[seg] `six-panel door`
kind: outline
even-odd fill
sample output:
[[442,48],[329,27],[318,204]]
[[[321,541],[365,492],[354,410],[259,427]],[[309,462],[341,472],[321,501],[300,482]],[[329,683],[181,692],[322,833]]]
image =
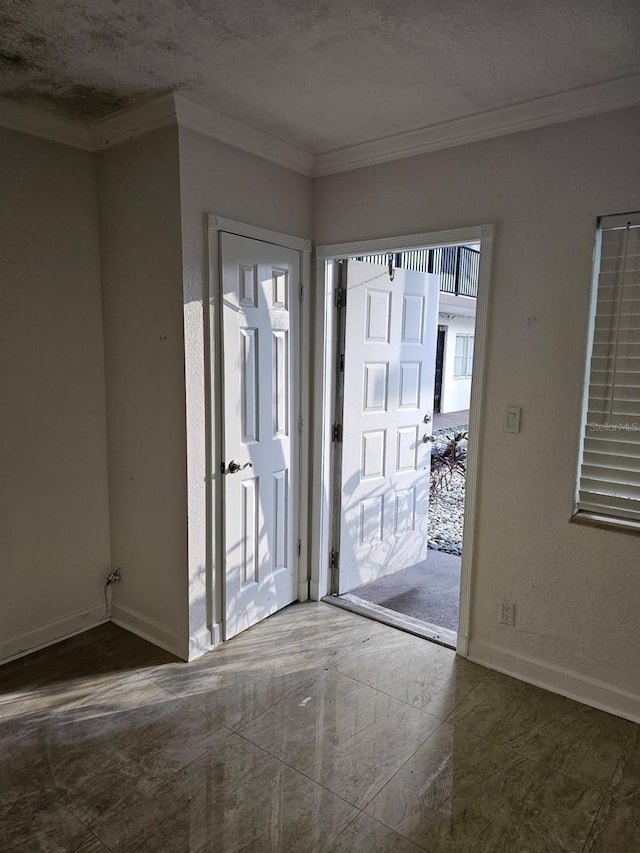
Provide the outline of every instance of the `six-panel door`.
[[339,561],[339,593],[348,591],[356,586],[423,561],[427,556],[430,444],[422,439],[431,435],[438,308],[438,277],[421,273],[397,269],[391,282],[387,267],[349,260],[347,271],[347,289],[340,536]]
[[294,574],[292,453],[294,436],[294,394],[297,366],[292,362],[295,340],[300,260],[299,252],[260,241],[221,233],[224,410],[224,454],[225,472],[223,476],[225,640],[292,602],[298,594]]

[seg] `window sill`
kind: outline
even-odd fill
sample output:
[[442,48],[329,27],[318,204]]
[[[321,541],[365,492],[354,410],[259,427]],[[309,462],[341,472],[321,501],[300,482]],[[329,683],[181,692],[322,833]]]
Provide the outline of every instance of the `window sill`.
[[574,514],[568,521],[580,525],[635,535],[640,535],[640,523],[634,520],[616,519],[607,516],[581,511]]

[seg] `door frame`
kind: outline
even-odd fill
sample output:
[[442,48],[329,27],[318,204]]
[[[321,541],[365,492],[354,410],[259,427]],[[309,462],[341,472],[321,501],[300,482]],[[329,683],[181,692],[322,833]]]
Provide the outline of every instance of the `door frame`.
[[[448,327],[444,324],[438,323],[437,329],[436,352],[436,363],[434,381],[434,415],[440,412],[442,401],[442,393],[444,366],[444,359],[448,333]],[[437,413],[435,407],[436,390],[438,387],[437,379],[438,369],[438,363],[439,355],[441,355],[439,392],[438,397],[438,408]],[[440,341],[442,335],[442,349],[440,346]],[[440,348],[443,351],[440,353]]]
[[476,508],[480,470],[480,430],[483,420],[485,373],[490,297],[491,265],[495,228],[493,223],[450,230],[318,246],[316,252],[314,345],[313,442],[313,457],[311,507],[311,571],[310,594],[312,599],[320,600],[331,592],[330,554],[332,545],[332,503],[334,468],[334,446],[330,437],[334,414],[335,378],[334,366],[337,355],[337,310],[334,304],[334,294],[338,283],[328,262],[358,256],[476,242],[481,244],[475,332],[474,360],[469,419],[469,445],[464,517],[465,545],[462,556],[459,623],[457,653],[465,658],[468,654],[473,565],[476,547]]
[[208,270],[208,309],[205,313],[205,403],[207,415],[207,529],[206,533],[207,571],[207,619],[211,632],[211,643],[214,647],[223,641],[225,616],[225,555],[223,501],[223,476],[219,468],[224,452],[223,368],[222,355],[223,336],[222,277],[220,235],[224,232],[298,251],[300,259],[300,292],[290,300],[298,306],[289,321],[296,326],[297,344],[291,355],[295,374],[291,381],[296,397],[292,429],[293,444],[291,484],[294,495],[293,512],[293,539],[300,544],[293,554],[298,600],[303,601],[309,598],[308,541],[308,514],[300,510],[301,484],[309,482],[309,413],[310,390],[309,375],[302,367],[300,354],[310,347],[310,306],[311,241],[305,239],[215,215],[207,214]]

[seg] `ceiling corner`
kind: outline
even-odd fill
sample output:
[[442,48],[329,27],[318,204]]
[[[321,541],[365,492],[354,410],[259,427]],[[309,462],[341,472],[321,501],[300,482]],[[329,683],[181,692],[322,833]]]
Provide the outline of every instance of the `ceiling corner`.
[[92,151],[92,144],[87,127],[84,123],[63,117],[25,105],[15,103],[6,98],[0,98],[0,126],[19,132],[87,151]]
[[88,127],[92,150],[99,151],[137,138],[158,129],[178,123],[176,101],[176,96],[172,93],[168,93],[138,106],[124,110],[92,123]]
[[303,150],[263,132],[259,131],[228,117],[201,103],[180,93],[174,95],[177,122],[179,126],[195,131],[226,144],[262,158],[309,177],[314,174],[314,156]]

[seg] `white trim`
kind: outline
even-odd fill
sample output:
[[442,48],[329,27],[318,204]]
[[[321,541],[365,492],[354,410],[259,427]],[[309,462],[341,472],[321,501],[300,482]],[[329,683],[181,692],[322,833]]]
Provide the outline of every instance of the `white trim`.
[[320,601],[326,594],[326,592],[320,589],[318,577],[314,577],[309,582],[309,599],[312,601]]
[[207,218],[209,231],[223,231],[244,237],[270,243],[302,252],[311,253],[311,240],[286,234],[215,215],[210,213]]
[[[219,312],[221,285],[219,234],[223,232],[269,243],[300,252],[300,284],[308,304],[310,299],[311,240],[279,232],[208,213],[207,220],[209,259],[208,298],[210,307],[208,333],[211,339],[208,350],[209,362],[206,374],[209,378],[209,387],[206,391],[210,415],[207,442],[210,469],[206,475],[209,484],[208,503],[208,553],[206,573],[208,612],[212,614],[211,641],[213,647],[223,640],[225,611],[223,566],[224,562],[221,539],[214,534],[222,528],[221,481],[217,474],[217,464],[223,431],[223,413],[217,395],[210,393],[210,387],[222,388],[221,349],[222,318]],[[302,500],[301,490],[308,477],[310,447],[309,438],[311,421],[309,408],[310,386],[309,377],[303,368],[301,354],[308,345],[311,323],[309,310],[304,311],[305,302],[297,302],[291,319],[298,324],[297,362],[299,371],[292,381],[297,381],[297,398],[295,443],[297,451],[291,462],[295,467],[297,499],[294,503],[294,519],[293,542],[302,541],[300,557],[295,548],[297,601],[304,601],[309,599],[308,536],[309,520],[307,511],[308,501]],[[304,426],[302,434],[297,431],[297,422],[301,415]]]
[[200,133],[209,137],[307,176],[313,175],[314,157],[306,152],[276,138],[234,120],[204,105],[177,93],[174,97],[176,118],[178,125]]
[[92,150],[99,151],[137,138],[164,127],[177,124],[176,108],[174,95],[168,94],[138,106],[120,111],[89,125],[88,129],[91,141]]
[[22,657],[43,648],[93,628],[107,621],[104,603],[98,606],[78,611],[55,620],[46,623],[18,636],[0,641],[0,663],[5,663],[11,660]]
[[468,657],[469,639],[468,637],[458,632],[457,636],[456,651],[459,656],[466,658]]
[[5,127],[15,131],[87,151],[92,151],[93,148],[88,125],[62,117],[46,111],[15,103],[6,98],[0,97],[0,127]]
[[554,664],[548,663],[536,658],[513,652],[489,642],[470,640],[468,660],[518,679],[593,707],[640,724],[640,696],[634,694],[604,682]]
[[[311,391],[311,369],[305,369],[302,357],[300,357],[298,414],[302,424],[302,430],[298,432],[298,466],[300,489],[299,494],[298,539],[300,543],[300,554],[298,558],[298,602],[308,601],[310,592],[309,569],[310,543],[309,539],[310,525],[310,507],[311,487],[310,480],[311,462],[310,457],[311,411],[310,407]],[[312,324],[311,251],[312,245],[310,240],[304,240],[302,245],[301,266],[301,299],[298,306],[299,340],[299,354],[303,353],[305,343],[310,349]],[[306,495],[302,492],[306,485]]]
[[96,122],[86,123],[72,120],[0,98],[0,125],[19,131],[85,150],[97,151],[138,137],[165,126],[174,125],[185,127],[304,175],[314,177],[342,172],[523,131],[626,108],[640,103],[640,75],[636,74],[499,108],[315,155],[275,137],[234,120],[183,94],[168,94],[138,106],[123,110]]
[[187,660],[187,652],[183,635],[177,633],[166,626],[132,608],[123,605],[113,604],[111,614],[111,622],[131,632],[155,645],[168,651],[183,660]]
[[314,156],[283,141],[238,122],[181,94],[167,94],[146,103],[119,111],[100,120],[86,123],[61,117],[49,112],[17,104],[0,97],[0,125],[19,131],[85,150],[97,152],[138,138],[163,127],[174,126],[186,128],[304,175],[313,176]]
[[215,625],[213,629],[204,626],[194,635],[190,636],[189,641],[189,661],[196,659],[210,651],[219,643],[214,642],[216,632]]
[[[599,231],[608,231],[608,230],[640,226],[640,211],[626,213],[602,216],[599,220]],[[599,271],[596,268],[595,272]]]
[[628,76],[471,115],[383,138],[331,151],[315,157],[314,176],[322,176],[414,156],[478,141],[626,108],[640,103],[640,74]]
[[[297,601],[302,603],[309,600],[309,591],[310,583],[308,579],[299,580],[298,585],[298,596]],[[301,567],[299,563],[299,574],[301,571]]]
[[313,436],[314,458],[312,506],[312,572],[310,590],[312,599],[319,600],[331,592],[329,563],[331,499],[332,489],[330,460],[331,456],[330,428],[332,415],[333,383],[333,364],[332,360],[335,319],[332,282],[326,275],[326,260],[353,256],[475,242],[480,242],[480,262],[475,330],[474,371],[469,416],[469,447],[465,507],[465,542],[461,568],[460,611],[457,654],[466,657],[470,633],[470,605],[476,534],[476,508],[479,491],[480,437],[484,400],[484,372],[486,361],[490,297],[490,275],[494,228],[492,224],[450,230],[322,246],[316,248],[316,292],[317,296],[315,324],[315,386]]
[[468,235],[463,242],[480,242],[485,238],[493,234],[493,225],[484,225],[438,231],[425,234],[414,234],[345,243],[324,245],[316,247],[316,257],[326,259],[348,257],[355,255],[364,255],[406,251],[427,246],[437,246],[456,245],[462,242],[461,235]]
[[218,622],[212,625],[211,632],[211,647],[214,648],[221,644],[223,641],[223,634],[222,629],[223,627],[221,622]]
[[311,558],[310,597],[317,602],[332,592],[329,566],[331,545],[331,527],[332,503],[330,490],[332,479],[332,446],[329,435],[333,418],[334,386],[334,350],[337,324],[334,306],[335,285],[333,272],[323,251],[328,247],[318,247],[315,252],[316,258],[315,285],[316,303],[314,337],[313,382],[314,389],[312,434],[313,462],[311,474]]
[[632,519],[601,514],[584,510],[578,510],[570,517],[569,521],[576,524],[635,535],[640,535],[640,521]]
[[208,415],[206,423],[206,469],[207,492],[206,535],[207,543],[205,583],[207,617],[211,626],[211,641],[214,646],[220,644],[224,637],[224,618],[225,610],[223,576],[222,568],[224,564],[220,521],[222,514],[219,469],[222,448],[218,447],[218,437],[223,435],[223,418],[219,395],[211,391],[222,388],[222,342],[219,330],[222,326],[220,291],[219,217],[208,214],[207,221],[208,273],[205,297],[208,308],[204,332],[205,382],[204,396]]
[[465,487],[464,530],[464,544],[461,561],[459,627],[457,652],[462,656],[466,656],[470,636],[473,565],[475,560],[477,517],[477,508],[479,492],[480,443],[484,402],[485,368],[487,361],[488,335],[492,257],[494,236],[494,225],[481,226],[478,290],[474,332],[474,357],[469,416],[467,467]]
[[374,604],[349,593],[338,596],[332,595],[323,598],[324,602],[372,619],[386,625],[397,628],[413,635],[439,643],[453,650],[457,645],[457,636],[455,632],[395,611],[378,604]]

